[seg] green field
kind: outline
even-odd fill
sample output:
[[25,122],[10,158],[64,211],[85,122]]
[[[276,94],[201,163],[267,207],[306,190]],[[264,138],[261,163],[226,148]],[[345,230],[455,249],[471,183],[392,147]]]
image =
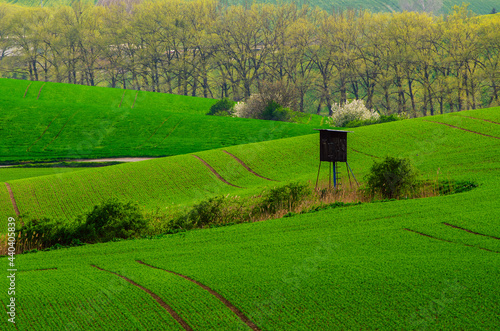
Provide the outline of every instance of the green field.
[[[299,1],[291,0],[284,2],[294,2],[300,6],[306,4],[315,7],[319,7],[330,12],[334,7],[336,10],[347,9],[365,9],[374,12],[386,12],[401,11],[400,1],[390,0],[367,0],[369,1],[355,0],[346,1],[344,0],[317,0],[309,1],[301,0]],[[469,8],[477,14],[489,14],[493,8],[499,9],[498,1],[492,0],[481,0],[479,1],[471,1]],[[442,14],[449,13],[455,5],[461,5],[462,1],[450,0],[444,0],[437,11],[438,14]],[[25,6],[40,6],[42,1],[34,0],[0,0],[1,2]],[[54,7],[62,5],[71,5],[75,0],[43,0],[43,7]],[[244,5],[248,3],[242,0],[225,0],[220,3],[231,5]],[[270,3],[275,4],[279,1],[271,0],[256,1],[259,3]],[[98,1],[88,0],[89,3],[96,3]]]
[[312,128],[320,127],[322,117],[309,114],[310,120],[308,124],[303,124],[212,116],[205,115],[216,100],[158,93],[53,83],[33,82],[18,80],[0,79],[0,161],[96,158],[131,156],[168,156],[190,153],[228,146],[302,135],[312,133]]
[[[222,296],[261,330],[401,329],[406,330],[495,330],[500,324],[500,293],[497,284],[500,277],[500,107],[415,119],[357,128],[349,137],[349,163],[358,177],[366,174],[373,160],[387,155],[410,157],[423,178],[465,179],[477,181],[479,187],[469,192],[431,198],[371,203],[332,209],[269,221],[185,232],[157,239],[123,241],[16,256],[16,325],[18,329],[53,330],[145,330],[149,329],[242,330],[251,328],[202,284]],[[201,162],[191,154],[10,182],[21,209],[38,208],[36,212],[60,215],[82,209],[114,191],[122,183],[116,195],[138,200],[143,204],[180,204],[216,194],[249,194],[271,183],[246,172],[222,150],[195,152],[227,180],[245,188],[241,189],[223,183]],[[263,176],[280,181],[316,179],[318,134],[312,135],[224,148]],[[5,192],[0,190],[2,217],[12,216]],[[9,298],[5,290],[0,296],[5,308]],[[3,329],[15,329],[4,318]],[[7,270],[8,259],[0,259]],[[10,285],[4,276],[4,289]],[[174,319],[166,304],[179,319]]]

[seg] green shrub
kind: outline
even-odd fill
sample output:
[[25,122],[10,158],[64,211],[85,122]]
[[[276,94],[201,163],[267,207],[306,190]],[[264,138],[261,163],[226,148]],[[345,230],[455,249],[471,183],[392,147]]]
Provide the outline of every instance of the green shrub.
[[367,181],[367,190],[373,195],[380,193],[383,198],[389,199],[398,198],[406,194],[410,194],[415,191],[418,185],[416,172],[408,159],[400,158],[387,157],[380,162],[375,162],[372,166],[369,173],[365,178]]
[[233,114],[233,108],[235,104],[235,102],[227,98],[223,98],[215,103],[215,104],[211,106],[210,111],[205,115],[224,116],[232,116]]
[[267,212],[271,214],[275,213],[280,210],[284,209],[288,211],[292,211],[303,201],[311,194],[311,191],[307,184],[293,183],[280,187],[271,189],[270,191],[264,194],[263,201],[257,207],[264,212]]
[[235,198],[228,198],[224,196],[218,196],[203,201],[193,206],[191,210],[185,214],[174,219],[171,224],[174,229],[184,229],[201,228],[209,226],[217,226],[232,223],[238,223],[249,220],[242,214],[243,206],[239,199]]
[[260,113],[259,119],[267,120],[282,121],[288,121],[290,120],[290,116],[289,112],[290,111],[285,108],[284,108],[276,102],[274,101],[270,101],[267,106],[261,114]]
[[121,202],[115,199],[110,199],[94,207],[88,214],[84,216],[84,220],[80,215],[79,220],[80,225],[76,234],[81,240],[93,242],[104,242],[109,241],[115,238],[120,238],[125,239],[133,237],[137,237],[148,232],[148,221],[137,205],[130,202],[126,203]]
[[79,224],[78,223],[56,219],[52,219],[44,217],[39,219],[30,219],[26,221],[23,226],[19,227],[16,231],[16,236],[22,240],[26,240],[33,244],[35,243],[43,247],[50,247],[56,244],[77,246],[82,244],[77,237],[78,228]]

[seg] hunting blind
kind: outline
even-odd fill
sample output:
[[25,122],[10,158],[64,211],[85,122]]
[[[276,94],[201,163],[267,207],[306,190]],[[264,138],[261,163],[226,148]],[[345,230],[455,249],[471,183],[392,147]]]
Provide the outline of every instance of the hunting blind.
[[329,179],[329,185],[331,188],[332,165],[333,167],[333,177],[334,189],[339,185],[339,170],[336,164],[338,162],[345,162],[350,182],[350,172],[353,176],[353,178],[357,181],[347,161],[347,133],[352,132],[352,131],[331,130],[325,129],[319,129],[320,133],[320,161],[316,185],[317,189],[321,165],[321,162],[330,162]]

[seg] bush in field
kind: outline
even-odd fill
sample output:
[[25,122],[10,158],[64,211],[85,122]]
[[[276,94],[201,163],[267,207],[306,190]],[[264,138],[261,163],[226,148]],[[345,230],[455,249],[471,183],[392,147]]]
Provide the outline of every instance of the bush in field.
[[343,105],[337,104],[335,103],[332,107],[332,111],[333,113],[329,119],[331,125],[337,127],[344,127],[348,123],[354,121],[365,121],[378,120],[380,116],[379,114],[366,108],[363,100],[359,99],[360,100],[354,100]]
[[223,98],[215,103],[215,104],[211,106],[210,111],[206,114],[208,115],[223,116],[232,116],[234,111],[233,108],[235,104],[235,102],[227,98]]
[[367,181],[367,189],[372,195],[379,193],[386,199],[398,198],[406,194],[410,194],[418,187],[417,177],[417,173],[413,168],[409,160],[408,159],[400,158],[387,157],[380,162],[375,162],[372,166],[369,173],[365,178]]
[[303,200],[311,194],[311,191],[307,184],[293,183],[280,187],[271,189],[269,192],[265,193],[262,201],[258,207],[264,212],[272,214],[277,212],[281,210],[293,211]]
[[126,203],[121,202],[115,199],[111,199],[104,202],[99,205],[94,206],[93,210],[84,216],[79,218],[80,225],[76,234],[81,240],[93,242],[105,242],[117,238],[125,239],[133,237],[137,237],[148,232],[148,221],[138,206],[130,202]]
[[191,210],[185,214],[174,219],[171,224],[172,228],[177,229],[185,229],[200,228],[213,225],[220,225],[230,223],[236,223],[247,220],[242,218],[242,205],[238,199],[231,199],[224,196],[218,196],[203,201],[193,206]]
[[42,218],[40,219],[30,219],[23,224],[16,232],[16,236],[21,240],[25,240],[32,245],[43,248],[50,247],[57,244],[62,245],[77,245],[81,244],[79,239],[76,235],[78,227],[78,223],[56,219]]

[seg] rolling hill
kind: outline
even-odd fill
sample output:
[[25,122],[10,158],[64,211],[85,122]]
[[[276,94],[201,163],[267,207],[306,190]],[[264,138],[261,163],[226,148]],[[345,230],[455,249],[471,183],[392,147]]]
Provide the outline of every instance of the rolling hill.
[[[423,177],[475,180],[480,187],[468,192],[431,198],[370,203],[303,214],[276,220],[185,232],[157,239],[123,241],[16,256],[16,325],[18,329],[52,330],[57,329],[113,330],[148,329],[195,330],[228,330],[429,329],[433,330],[494,329],[500,324],[498,279],[500,275],[500,175],[500,108],[491,108],[409,120],[357,128],[349,137],[349,163],[359,178],[366,173],[373,160],[389,155],[410,157]],[[220,149],[195,153],[221,175],[228,183],[223,182],[199,159],[189,154],[141,162],[9,182],[21,209],[38,208],[37,212],[61,216],[67,211],[81,209],[108,194],[137,199],[144,204],[188,203],[198,198],[220,194],[248,194],[271,184],[247,171],[229,154]],[[282,182],[313,179],[317,170],[317,134],[223,148],[262,176]],[[7,191],[0,190],[1,217],[14,216]],[[5,309],[10,296],[4,290],[0,296]],[[4,318],[2,329],[15,329]],[[4,287],[8,289],[9,279],[4,277]]]
[[302,135],[312,133],[312,128],[321,126],[321,117],[314,115],[304,118],[306,123],[302,124],[213,116],[205,115],[216,100],[158,93],[54,83],[33,82],[20,80],[0,79],[0,139],[2,143],[0,150],[0,162],[13,162],[23,160],[43,160],[143,156],[153,157],[183,154],[240,144]]

